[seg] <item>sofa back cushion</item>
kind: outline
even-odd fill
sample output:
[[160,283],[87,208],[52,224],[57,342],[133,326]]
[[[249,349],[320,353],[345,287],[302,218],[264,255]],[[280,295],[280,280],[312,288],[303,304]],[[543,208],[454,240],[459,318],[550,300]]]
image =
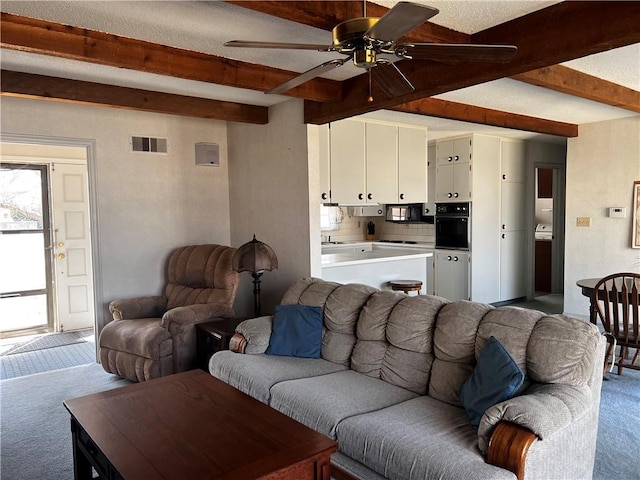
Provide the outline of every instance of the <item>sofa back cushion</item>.
[[587,384],[596,361],[596,348],[599,337],[598,329],[590,323],[560,315],[547,315],[538,311],[514,307],[494,307],[487,304],[465,301],[452,302],[436,296],[407,296],[398,292],[382,291],[360,284],[343,285],[308,277],[293,284],[283,298],[282,303],[324,306],[324,325],[322,358],[349,367],[358,372],[457,406],[462,406],[459,393],[461,385],[472,375],[479,355],[492,335],[502,344],[525,374],[526,382],[561,383],[578,386]]

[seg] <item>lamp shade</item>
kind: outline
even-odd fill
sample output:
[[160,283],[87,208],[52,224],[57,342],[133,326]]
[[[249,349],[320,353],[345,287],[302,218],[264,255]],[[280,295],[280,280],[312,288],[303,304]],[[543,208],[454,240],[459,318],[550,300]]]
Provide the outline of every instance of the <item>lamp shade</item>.
[[278,265],[278,260],[273,250],[269,245],[257,240],[254,233],[253,239],[238,248],[232,260],[232,267],[235,271],[240,272],[249,271],[247,272],[256,273],[277,269]]

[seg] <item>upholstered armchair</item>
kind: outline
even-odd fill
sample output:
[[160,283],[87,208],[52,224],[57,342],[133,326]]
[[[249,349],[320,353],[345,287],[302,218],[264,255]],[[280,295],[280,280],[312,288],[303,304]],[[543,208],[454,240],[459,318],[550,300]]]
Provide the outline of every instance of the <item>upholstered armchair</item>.
[[209,320],[214,317],[229,317],[234,315],[233,307],[240,275],[232,269],[232,257],[237,249],[219,245],[196,245],[178,248],[170,255],[167,271],[167,283],[162,296],[139,297],[112,301],[109,307],[114,319],[102,329],[99,339],[100,360],[105,371],[136,381],[143,381],[195,368],[196,352],[195,325]]

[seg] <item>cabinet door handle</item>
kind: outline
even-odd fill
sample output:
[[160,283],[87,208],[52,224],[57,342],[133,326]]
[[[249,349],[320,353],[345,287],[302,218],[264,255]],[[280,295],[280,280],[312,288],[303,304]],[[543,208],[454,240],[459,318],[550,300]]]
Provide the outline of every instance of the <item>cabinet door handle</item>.
[[452,198],[453,194],[452,196],[452,193],[449,193],[447,194],[448,198]]
[[458,261],[458,257],[456,256],[454,256],[453,259],[454,262],[457,262]]
[[321,195],[321,199],[324,200],[326,200],[328,197],[326,193],[322,193]]
[[447,256],[447,260],[450,261],[452,260],[452,257],[451,256]]
[[405,196],[402,192],[400,195],[400,199],[402,200],[406,197]]
[[453,194],[454,198],[458,198],[459,197],[459,193],[457,192]]
[[450,155],[447,159],[448,162],[452,162],[453,161],[453,157],[451,156]]
[[457,155],[454,156],[454,161],[458,161],[459,160],[459,156]]
[[502,177],[503,180],[506,180],[506,174],[503,174]]
[[506,235],[504,234],[501,235],[503,240],[504,239],[506,238]]
[[425,208],[424,210],[425,214],[427,214],[431,211],[430,210],[429,208]]
[[364,197],[362,193],[360,193],[359,195],[358,193],[358,198],[359,200],[363,200]]
[[506,225],[504,224],[502,224],[502,229],[505,230],[506,229]]
[[370,192],[367,196],[368,200],[372,200],[373,198],[373,196]]

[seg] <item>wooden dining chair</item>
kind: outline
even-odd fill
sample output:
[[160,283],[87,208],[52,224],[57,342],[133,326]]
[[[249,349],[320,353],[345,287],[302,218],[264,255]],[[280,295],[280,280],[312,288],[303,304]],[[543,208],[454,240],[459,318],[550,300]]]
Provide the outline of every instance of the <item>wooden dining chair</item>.
[[[639,326],[640,314],[640,273],[615,273],[599,280],[594,287],[591,297],[591,310],[596,320],[599,318],[604,328],[604,333],[609,340],[609,344],[604,367],[605,371],[612,369],[614,364],[617,366],[619,376],[624,368],[640,370],[640,365],[637,364],[640,345],[640,330]],[[628,361],[630,350],[636,349],[632,359]],[[616,356],[616,345],[620,347]]]

